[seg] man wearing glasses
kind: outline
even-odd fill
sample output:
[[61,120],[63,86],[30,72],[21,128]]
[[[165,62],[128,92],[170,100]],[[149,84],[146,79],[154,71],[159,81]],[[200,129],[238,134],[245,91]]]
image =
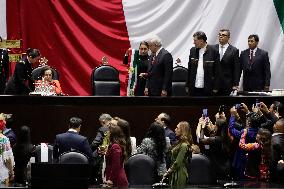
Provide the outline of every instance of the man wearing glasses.
[[219,32],[219,44],[216,44],[216,48],[218,49],[220,56],[220,81],[218,94],[224,96],[229,95],[233,91],[238,90],[240,75],[239,50],[235,47],[230,44],[229,43],[230,35],[230,31],[227,29],[221,29]]

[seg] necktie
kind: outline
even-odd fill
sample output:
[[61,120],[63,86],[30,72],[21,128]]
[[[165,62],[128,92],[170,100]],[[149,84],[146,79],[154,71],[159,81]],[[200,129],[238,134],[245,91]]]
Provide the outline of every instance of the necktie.
[[153,54],[152,59],[152,63],[151,61],[152,65],[156,63],[156,54]]
[[250,50],[250,52],[249,63],[252,64],[253,58],[253,50]]
[[221,61],[224,54],[224,46],[222,44],[220,54],[220,59]]

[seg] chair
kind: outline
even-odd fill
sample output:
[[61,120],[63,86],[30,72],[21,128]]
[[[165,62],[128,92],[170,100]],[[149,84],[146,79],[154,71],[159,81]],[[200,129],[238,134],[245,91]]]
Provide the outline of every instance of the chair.
[[[38,67],[34,69],[33,68],[32,75],[32,79],[35,80],[39,80],[43,79],[41,77],[41,73],[42,69],[46,66],[40,66]],[[51,67],[52,73],[52,79],[55,80],[59,80],[59,74],[57,70],[52,68]]]
[[212,178],[211,171],[211,164],[209,159],[205,156],[201,154],[193,154],[191,159],[189,163],[188,169],[189,177],[189,183],[192,184],[211,184],[213,180]]
[[[41,146],[40,144],[36,146],[35,151],[35,162],[42,162],[42,159],[41,154],[42,156],[41,150]],[[48,163],[52,163],[53,161],[53,146],[51,145],[47,145],[48,147]]]
[[188,72],[187,68],[181,66],[177,66],[173,68],[172,85],[172,96],[187,96],[187,94],[185,88],[186,81],[188,76]]
[[119,73],[117,69],[112,66],[108,65],[102,65],[100,66],[95,68],[92,72],[91,80],[92,84],[92,91],[93,95],[98,96],[119,96],[120,94],[120,86]]
[[40,163],[35,163],[31,164],[31,188],[39,189],[62,188],[86,189],[88,188],[90,173],[90,166],[87,164],[60,164]]
[[154,184],[157,176],[156,167],[155,161],[150,157],[146,155],[142,154],[137,154],[130,157],[125,164],[125,169],[129,184],[133,186],[138,185],[150,185]]
[[89,162],[88,158],[83,154],[79,152],[71,151],[73,152],[67,152],[60,155],[59,159],[59,163],[64,164],[88,164]]

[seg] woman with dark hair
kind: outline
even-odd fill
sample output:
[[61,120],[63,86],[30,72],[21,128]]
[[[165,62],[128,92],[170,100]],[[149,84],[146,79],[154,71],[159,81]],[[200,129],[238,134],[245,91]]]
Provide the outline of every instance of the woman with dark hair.
[[106,156],[106,164],[105,175],[106,179],[104,182],[105,186],[110,188],[114,187],[115,188],[128,188],[128,183],[124,168],[124,162],[125,162],[127,158],[126,149],[126,144],[125,140],[124,135],[120,127],[111,125],[109,128],[110,134],[110,144],[107,151]]
[[244,131],[241,137],[239,145],[240,148],[248,152],[255,152],[253,153],[248,153],[247,161],[244,175],[248,178],[257,179],[259,179],[263,181],[269,181],[270,175],[269,169],[270,165],[271,158],[270,153],[271,155],[271,136],[272,138],[270,131],[267,129],[260,128],[258,131],[256,138],[256,142],[252,143],[246,143],[247,129],[244,129]]
[[156,122],[153,122],[149,128],[147,132],[146,136],[142,141],[141,145],[137,148],[137,153],[142,153],[149,156],[155,160],[157,164],[157,172],[159,177],[161,177],[165,174],[166,170],[165,151],[166,153],[166,143],[165,132],[163,127],[160,123]]
[[[209,149],[204,150],[206,155],[207,155],[211,162],[213,174],[215,181],[223,179],[223,180],[227,178],[227,177],[230,172],[230,165],[228,153],[229,152],[227,130],[228,129],[227,124],[226,118],[224,112],[220,113],[222,114],[217,113],[215,116],[216,121],[214,125],[209,119],[207,120],[203,117],[200,118],[199,121],[197,128],[197,133],[199,129],[200,131],[200,136],[199,140],[200,144],[205,145],[209,145]],[[209,135],[205,136],[205,129]]]
[[170,176],[170,182],[171,188],[177,189],[181,189],[185,188],[188,178],[188,174],[187,169],[189,160],[187,159],[192,157],[191,145],[192,146],[193,145],[193,141],[192,137],[191,130],[189,123],[185,121],[180,121],[182,122],[179,122],[175,130],[176,135],[179,139],[178,142],[175,147],[171,150],[172,156],[172,162],[173,162],[171,166],[165,174],[164,173],[163,179],[163,181],[165,177]]
[[40,80],[36,80],[35,83],[35,91],[38,87],[39,89],[44,88],[46,92],[47,91],[52,94],[52,93],[58,95],[63,95],[63,94],[59,80],[55,80],[51,78],[53,78],[53,70],[48,66],[44,66],[41,71],[41,75],[42,79]]
[[32,64],[36,62],[40,59],[40,51],[37,49],[33,49],[29,48],[26,52],[27,56],[23,58],[18,62],[16,64],[14,73],[7,83],[7,85],[4,92],[5,94],[16,95],[29,95],[30,92],[33,91],[34,83],[33,79],[31,78],[32,68]]
[[13,147],[13,151],[15,162],[14,173],[15,171],[15,181],[16,185],[20,185],[24,186],[26,183],[28,178],[27,173],[27,165],[30,159],[33,155],[35,151],[35,146],[31,144],[30,128],[26,126],[22,126],[20,129],[17,142],[15,146]]
[[[130,90],[133,92],[134,89],[134,95],[137,96],[144,96],[144,91],[146,83],[149,58],[148,51],[149,51],[149,47],[148,42],[144,41],[142,41],[139,46],[139,50],[135,50],[134,55],[133,65],[131,65],[130,70],[132,76],[133,77],[129,78],[130,82]],[[126,53],[123,62],[123,64],[127,65],[128,63],[128,56],[132,54],[132,50],[131,48],[126,51]]]
[[124,135],[126,143],[126,153],[127,159],[132,155],[132,151],[136,149],[135,148],[132,144],[132,143],[130,135],[130,129],[128,121],[127,121],[123,119],[119,118],[117,122],[117,127],[118,125],[121,129]]

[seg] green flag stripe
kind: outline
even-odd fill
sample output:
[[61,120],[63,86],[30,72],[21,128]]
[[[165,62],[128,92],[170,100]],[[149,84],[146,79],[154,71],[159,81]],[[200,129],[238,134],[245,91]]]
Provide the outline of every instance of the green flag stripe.
[[274,0],[274,4],[279,18],[282,28],[283,32],[284,30],[284,1],[282,0]]

